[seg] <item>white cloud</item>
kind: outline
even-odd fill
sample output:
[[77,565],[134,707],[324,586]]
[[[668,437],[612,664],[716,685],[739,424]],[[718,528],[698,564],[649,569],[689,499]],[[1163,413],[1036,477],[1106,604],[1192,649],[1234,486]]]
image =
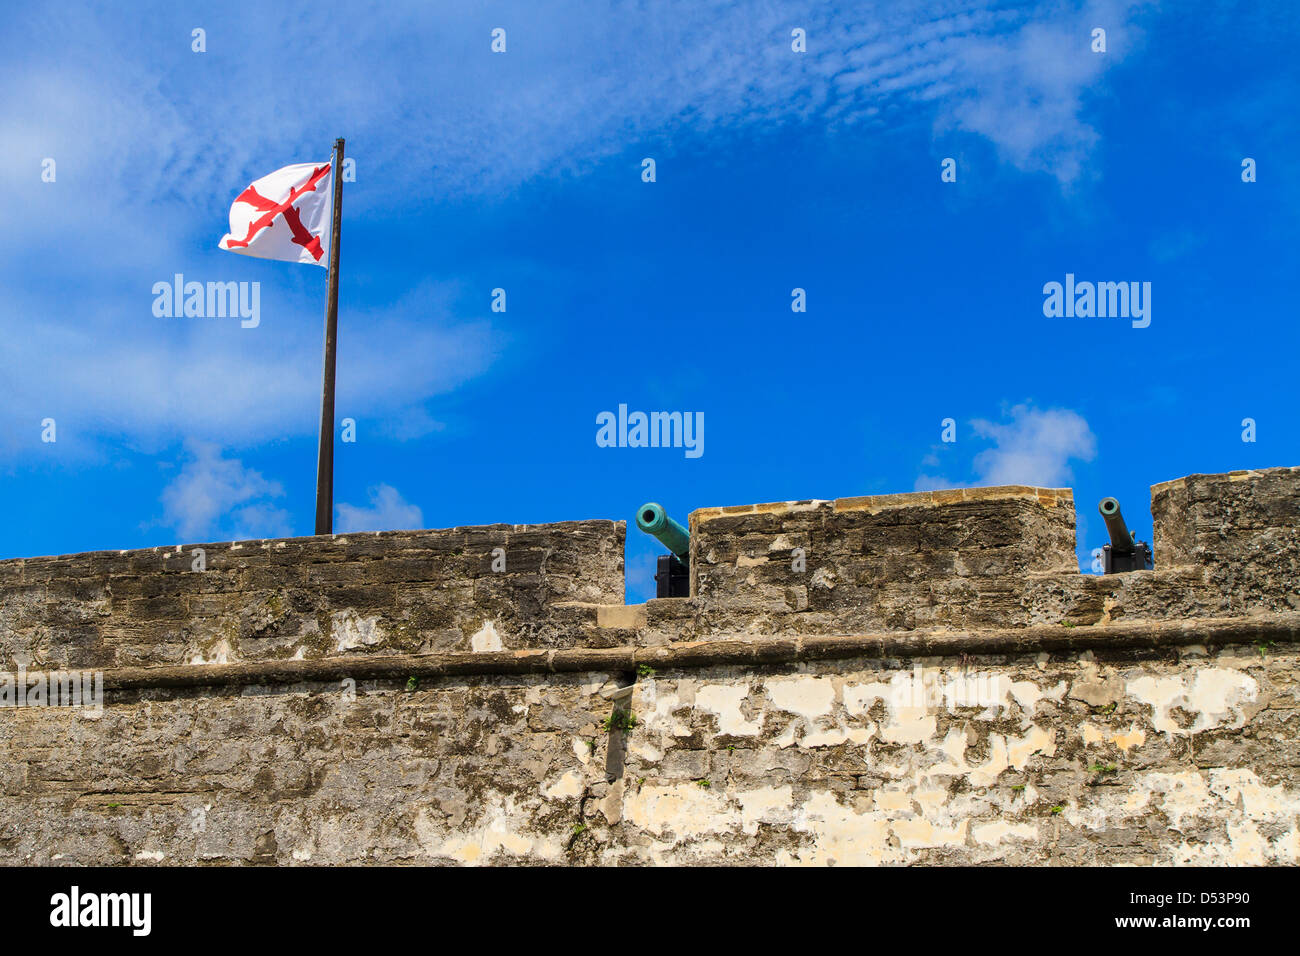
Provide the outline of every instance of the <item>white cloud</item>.
[[161,497],[164,513],[161,523],[176,530],[184,540],[239,540],[288,536],[292,533],[288,513],[270,501],[285,495],[281,485],[244,466],[240,460],[222,458],[220,448],[211,443],[192,441],[185,444],[192,458],[184,464],[174,480],[164,488]]
[[1096,453],[1096,440],[1086,420],[1075,411],[1058,408],[1042,410],[1021,403],[1006,411],[1002,423],[979,419],[970,422],[974,438],[991,441],[993,445],[976,453],[972,462],[973,478],[954,480],[932,471],[940,466],[939,447],[948,455],[968,446],[966,442],[937,446],[921,460],[922,471],[915,480],[913,491],[942,490],[980,485],[1022,484],[1043,487],[1068,486],[1073,479],[1071,461],[1092,461]]
[[[15,438],[46,415],[56,417],[69,456],[94,432],[155,448],[183,436],[243,445],[273,437],[314,434],[319,383],[320,271],[276,264],[276,275],[215,250],[233,196],[249,181],[284,163],[324,157],[336,132],[346,131],[359,174],[345,213],[380,225],[401,214],[414,197],[502,197],[531,178],[579,176],[614,156],[716,147],[719,134],[803,125],[827,130],[915,122],[987,136],[1011,164],[1072,179],[1097,138],[1084,116],[1084,99],[1133,41],[1132,2],[1093,3],[1085,16],[1054,3],[1014,10],[985,0],[898,3],[831,11],[820,4],[664,0],[651,19],[631,5],[583,1],[505,5],[510,51],[499,57],[488,52],[488,20],[473,8],[411,1],[338,17],[307,6],[274,14],[250,7],[211,12],[207,54],[191,53],[187,30],[168,41],[146,10],[76,9],[53,31],[34,13],[6,25],[10,68],[0,80],[0,178],[0,220],[24,225],[0,234],[0,283],[13,290],[0,307],[0,377],[9,387],[0,422],[0,455],[32,446]],[[340,413],[379,419],[376,432],[400,439],[421,437],[440,427],[425,408],[428,400],[486,372],[504,346],[479,308],[461,315],[446,288],[429,285],[384,308],[340,316]],[[154,319],[148,288],[176,272],[201,281],[264,278],[261,327],[249,330],[218,320]],[[1103,57],[1087,50],[1092,21],[1108,23],[1111,50]],[[808,54],[790,52],[791,24],[808,30]],[[57,159],[58,182],[40,182],[40,159]],[[330,130],[302,102],[330,103]],[[105,150],[104,129],[124,148]]]
[[1082,98],[1103,68],[1104,57],[1088,52],[1081,22],[1054,25],[1032,24],[1009,36],[975,39],[957,54],[962,74],[974,81],[965,91],[954,91],[951,110],[941,112],[940,125],[949,125],[982,135],[995,144],[1003,158],[1021,169],[1049,172],[1065,183],[1079,177],[1082,162],[1097,141],[1096,131],[1080,120]]
[[338,524],[337,531],[343,532],[398,530],[403,529],[418,529],[423,527],[422,511],[419,506],[407,502],[395,488],[383,483],[368,489],[369,507],[341,503],[337,504]]
[[982,485],[1023,484],[1044,487],[1067,486],[1072,480],[1071,461],[1091,461],[1096,455],[1096,440],[1086,420],[1076,412],[1066,409],[1039,410],[1022,404],[1009,409],[1009,422],[997,423],[978,419],[971,423],[976,435],[994,441],[994,446],[975,455],[973,467]]
[[[987,0],[905,2],[832,10],[814,2],[769,4],[723,0],[660,0],[652,21],[632,6],[585,1],[508,4],[498,15],[509,27],[509,53],[489,54],[486,21],[475,8],[434,7],[422,2],[390,3],[371,15],[349,9],[343,31],[336,16],[231,11],[210,16],[208,54],[192,54],[183,31],[172,47],[130,15],[87,8],[76,14],[74,36],[30,30],[23,57],[0,88],[0,132],[10,145],[0,157],[0,170],[29,187],[19,204],[48,189],[37,180],[42,155],[60,160],[60,182],[83,185],[78,201],[148,207],[164,201],[219,213],[212,241],[220,236],[227,200],[252,178],[286,162],[325,158],[334,133],[321,130],[318,110],[302,108],[304,93],[331,106],[332,125],[347,131],[364,180],[385,188],[355,190],[352,202],[396,209],[416,186],[424,195],[503,191],[536,176],[577,174],[641,141],[683,140],[737,126],[772,127],[794,122],[833,127],[898,123],[900,116],[967,130],[991,140],[1010,163],[1071,180],[1097,137],[1082,115],[1084,97],[1137,40],[1131,21],[1140,2],[1091,2],[1081,13],[1051,1],[1014,10]],[[154,214],[113,221],[143,239],[165,227]],[[1105,56],[1088,50],[1089,29],[1106,22],[1111,43]],[[791,24],[807,29],[808,53],[790,52]],[[102,129],[113,128],[116,141],[150,148],[104,151]],[[101,250],[111,256],[136,248],[134,242]],[[17,240],[30,245],[33,216]],[[277,82],[269,82],[265,63],[277,63]],[[74,41],[77,58],[58,55]],[[141,56],[140,29],[150,38]],[[66,228],[51,233],[66,243]]]
[[[58,421],[60,444],[72,458],[92,452],[85,435],[103,432],[155,448],[183,438],[242,445],[287,435],[315,435],[320,417],[320,314],[300,307],[293,295],[268,283],[263,286],[261,325],[242,330],[237,319],[155,318],[151,311],[153,298],[144,284],[126,304],[91,311],[60,302],[61,312],[19,305],[0,319],[0,332],[11,345],[0,353],[0,379],[6,382],[7,398],[0,410],[0,459],[37,446],[18,437],[36,433],[28,425],[50,415]],[[442,427],[423,407],[426,401],[486,372],[507,341],[486,319],[459,320],[454,306],[459,291],[454,285],[426,283],[386,307],[346,311],[340,318],[340,347],[337,371],[339,416],[370,420],[378,432],[402,440],[418,438]]]

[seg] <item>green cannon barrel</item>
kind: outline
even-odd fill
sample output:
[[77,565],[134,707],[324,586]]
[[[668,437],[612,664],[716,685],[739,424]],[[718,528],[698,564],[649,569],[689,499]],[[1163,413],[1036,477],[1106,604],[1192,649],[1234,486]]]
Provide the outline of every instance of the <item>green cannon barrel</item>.
[[668,516],[662,506],[657,503],[649,502],[637,509],[636,522],[640,530],[655,537],[674,555],[684,562],[688,560],[689,550],[689,532],[681,525]]
[[1113,497],[1105,497],[1099,504],[1099,511],[1105,522],[1110,537],[1112,550],[1117,553],[1126,554],[1134,552],[1134,540],[1126,525],[1121,512],[1118,500]]

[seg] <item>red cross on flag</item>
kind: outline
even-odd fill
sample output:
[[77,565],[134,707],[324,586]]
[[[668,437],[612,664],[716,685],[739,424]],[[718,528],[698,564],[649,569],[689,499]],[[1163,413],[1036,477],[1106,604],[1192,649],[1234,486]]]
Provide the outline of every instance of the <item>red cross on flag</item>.
[[220,248],[244,255],[267,259],[312,263],[328,267],[333,181],[330,162],[289,165],[255,181],[236,197],[229,214],[230,231],[219,243]]

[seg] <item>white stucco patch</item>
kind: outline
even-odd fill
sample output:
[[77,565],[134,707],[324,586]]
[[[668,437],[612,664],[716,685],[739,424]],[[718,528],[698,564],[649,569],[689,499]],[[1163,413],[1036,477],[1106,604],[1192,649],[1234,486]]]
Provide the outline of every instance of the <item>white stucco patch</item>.
[[915,744],[931,739],[937,731],[937,715],[927,713],[926,708],[918,707],[898,707],[890,711],[890,721],[881,727],[880,734],[882,740],[893,743]]
[[364,646],[372,646],[383,642],[385,636],[379,625],[378,616],[362,617],[350,609],[331,614],[331,631],[337,642],[337,651],[345,651]]
[[988,845],[996,845],[1006,841],[1019,840],[1036,840],[1038,836],[1038,829],[1036,825],[1031,823],[1019,823],[1015,824],[1002,820],[972,826],[972,836],[977,843]]
[[777,709],[798,715],[809,721],[821,716],[830,714],[835,698],[834,685],[830,678],[796,677],[767,680],[765,688],[770,699]]
[[585,788],[584,781],[582,774],[575,770],[566,772],[552,785],[543,789],[543,795],[549,799],[567,799],[574,798],[582,794]]
[[[1169,736],[1190,734],[1223,726],[1238,728],[1245,724],[1244,705],[1255,701],[1258,695],[1258,684],[1250,675],[1237,670],[1217,667],[1198,669],[1193,676],[1184,674],[1158,677],[1144,675],[1130,680],[1126,684],[1126,693],[1152,708],[1152,727]],[[1174,706],[1196,715],[1191,728],[1181,728],[1169,713]]]
[[913,807],[913,797],[911,789],[886,789],[882,788],[874,792],[875,807],[883,811],[911,811]]
[[938,826],[926,819],[919,818],[910,820],[897,820],[892,822],[891,827],[892,833],[903,849],[917,849],[950,846],[963,846],[966,842],[969,820],[964,819],[951,826]]
[[548,860],[556,859],[563,854],[563,844],[558,834],[523,833],[517,828],[529,815],[512,797],[493,793],[486,796],[483,814],[478,824],[462,830],[450,830],[439,816],[422,808],[416,815],[414,826],[417,839],[424,851],[431,856],[448,858],[470,865],[486,864],[501,851],[514,856]]
[[1280,822],[1300,820],[1300,793],[1288,792],[1283,786],[1267,786],[1260,781],[1254,771],[1244,768],[1227,768],[1210,770],[1209,790],[1223,801],[1240,807],[1242,813],[1247,819],[1263,822]]
[[877,682],[855,684],[851,683],[845,684],[842,692],[843,702],[846,712],[855,716],[865,715],[876,700],[883,700],[887,702],[891,699],[894,689],[892,684]]
[[726,832],[739,825],[741,817],[738,811],[725,796],[690,781],[669,785],[646,785],[624,796],[623,820],[660,837],[670,832],[676,833],[676,842],[702,834]]
[[[904,672],[895,675],[890,684],[875,682],[857,685],[849,684],[843,688],[844,708],[851,715],[866,714],[878,699],[884,701],[890,719],[879,728],[880,739],[892,743],[919,743],[932,737],[937,729],[937,716],[930,713],[924,702],[923,689],[915,686],[916,682],[910,673]],[[919,706],[911,705],[912,701],[919,701]]]
[[832,863],[845,866],[869,866],[886,862],[886,856],[898,856],[898,851],[889,845],[889,822],[882,814],[861,813],[839,802],[831,792],[819,791],[810,794],[807,800],[795,811],[792,829],[812,835],[811,846],[790,851],[778,851],[777,862],[783,865],[827,865]]
[[678,694],[658,680],[635,683],[633,694],[633,709],[638,718],[638,733],[632,736],[632,747],[643,746],[647,738],[654,735],[665,735],[669,737],[682,737],[691,735],[691,728],[680,718],[674,716],[674,712],[687,705]]
[[503,649],[503,644],[493,621],[487,620],[477,632],[470,637],[471,649],[476,652],[499,651]]
[[986,787],[992,785],[1003,772],[1009,769],[1024,770],[1033,755],[1039,753],[1049,757],[1055,754],[1055,729],[1048,730],[1031,723],[1023,736],[1006,736],[999,734],[990,734],[987,741],[989,754],[981,764],[973,766],[968,762],[965,753],[967,746],[966,734],[951,729],[937,749],[945,757],[944,761],[929,768],[927,772],[936,775],[964,775],[973,787]]
[[695,707],[717,715],[720,734],[735,736],[756,736],[761,730],[761,721],[749,721],[742,714],[740,708],[749,695],[749,688],[747,684],[733,685],[712,684],[701,687],[696,694]]
[[1066,681],[1061,681],[1050,689],[1043,689],[1031,681],[1018,681],[1009,684],[1010,695],[1015,699],[1018,705],[1027,715],[1031,716],[1035,713],[1038,703],[1044,699],[1059,702],[1063,699],[1067,689]]
[[784,825],[789,823],[791,815],[792,787],[788,786],[764,787],[737,793],[736,798],[741,806],[741,822],[744,832],[751,835],[756,834],[760,823]]
[[228,664],[233,656],[232,648],[227,640],[223,639],[218,641],[205,651],[196,651],[191,657],[188,663],[192,665],[215,664]]
[[834,681],[828,678],[798,677],[768,680],[766,690],[774,710],[802,718],[789,724],[774,743],[783,748],[797,744],[805,748],[829,747],[849,742],[860,744],[866,743],[875,733],[875,726],[851,727],[842,719],[833,718],[836,694]]
[[1138,747],[1145,743],[1146,737],[1145,731],[1135,723],[1131,723],[1127,731],[1114,731],[1096,726],[1085,721],[1080,727],[1080,734],[1084,743],[1089,746],[1106,743],[1112,744],[1125,752],[1133,748]]

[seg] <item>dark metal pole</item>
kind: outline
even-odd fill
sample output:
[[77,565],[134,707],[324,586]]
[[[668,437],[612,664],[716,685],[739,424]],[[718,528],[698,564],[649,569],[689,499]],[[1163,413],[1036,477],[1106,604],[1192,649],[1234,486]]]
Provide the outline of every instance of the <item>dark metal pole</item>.
[[333,201],[325,333],[321,414],[319,435],[315,535],[332,534],[333,500],[333,463],[338,274],[341,226],[342,170],[344,155],[344,138],[337,138],[332,169]]

